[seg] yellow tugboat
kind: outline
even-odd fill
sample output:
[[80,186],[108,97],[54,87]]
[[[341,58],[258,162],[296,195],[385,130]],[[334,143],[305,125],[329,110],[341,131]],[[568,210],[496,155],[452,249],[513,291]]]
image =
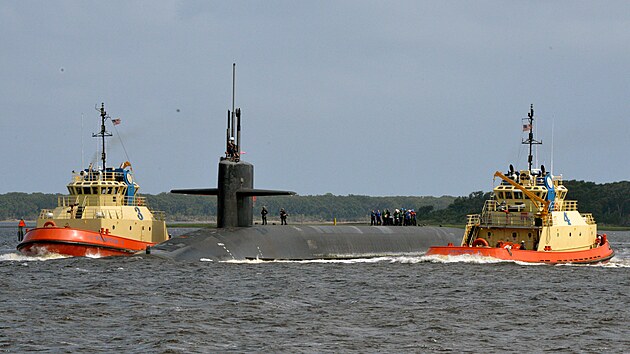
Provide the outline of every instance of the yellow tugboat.
[[568,190],[563,184],[562,176],[554,176],[542,166],[538,169],[532,169],[532,145],[542,143],[534,139],[533,134],[534,111],[532,106],[523,128],[529,131],[529,137],[522,142],[529,145],[528,170],[515,171],[511,164],[507,175],[497,171],[493,176],[501,179],[501,183],[493,189],[493,198],[486,201],[481,214],[468,215],[467,225],[460,246],[434,246],[427,251],[426,255],[473,255],[486,256],[506,260],[551,264],[564,263],[595,263],[607,261],[615,255],[605,235],[598,235],[596,222],[592,214],[578,212],[577,201],[565,200]]
[[102,104],[100,109],[101,123],[101,131],[93,136],[102,139],[102,167],[94,169],[91,164],[87,169],[73,174],[72,180],[67,186],[70,195],[58,197],[58,207],[52,210],[46,209],[41,211],[35,228],[27,231],[17,248],[22,253],[28,255],[37,255],[45,253],[54,253],[71,256],[127,256],[168,239],[164,213],[152,211],[148,208],[145,198],[137,195],[139,187],[134,181],[130,163],[126,161],[117,168],[106,167],[105,138],[113,135],[105,130],[105,121],[109,118]]

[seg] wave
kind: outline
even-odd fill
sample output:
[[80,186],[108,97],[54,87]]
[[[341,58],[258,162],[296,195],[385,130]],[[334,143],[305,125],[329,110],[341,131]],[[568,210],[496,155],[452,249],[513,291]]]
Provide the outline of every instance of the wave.
[[[372,258],[365,258],[343,259],[324,259],[302,260],[263,260],[259,259],[237,260],[231,260],[223,261],[220,263],[250,264],[278,263],[296,263],[300,264],[317,263],[339,263],[343,264],[366,263],[377,263],[379,262],[390,261],[399,257],[374,257]],[[211,261],[213,260],[203,259],[202,257],[201,261]]]
[[[425,263],[443,263],[445,264],[452,263],[488,264],[507,263],[530,266],[548,266],[544,263],[535,263],[507,260],[502,260],[490,257],[475,255],[453,255],[449,256],[437,255],[420,255],[418,256],[406,256],[384,257],[345,259],[325,259],[303,260],[263,260],[259,259],[222,261],[221,263],[246,264],[258,264],[273,263],[322,264],[328,263],[337,264],[348,264],[377,263],[382,262],[408,264]],[[616,256],[606,263],[584,264],[560,264],[555,266],[590,267],[619,268],[630,268],[630,257],[622,257]],[[212,260],[203,258],[199,261],[212,262]]]
[[[222,263],[249,264],[279,263],[316,264],[324,264],[328,263],[337,264],[351,264],[374,263],[378,263],[382,262],[407,264],[424,263],[453,263],[457,262],[474,263],[493,263],[510,262],[488,257],[483,257],[476,255],[448,256],[431,256],[419,255],[417,256],[398,256],[376,257],[364,258],[342,259],[324,259],[302,260],[263,260],[259,259],[241,260],[232,260],[222,261]],[[202,258],[201,261],[213,261],[211,260]]]
[[69,258],[70,257],[52,253],[48,253],[36,256],[27,256],[20,253],[14,252],[16,253],[12,253],[0,254],[0,262],[7,261],[45,261],[59,259]]

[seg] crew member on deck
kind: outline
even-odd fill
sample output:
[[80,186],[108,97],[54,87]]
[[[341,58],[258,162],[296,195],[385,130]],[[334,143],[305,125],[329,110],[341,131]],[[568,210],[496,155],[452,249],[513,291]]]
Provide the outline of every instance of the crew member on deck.
[[23,241],[24,235],[24,229],[26,225],[24,220],[21,218],[18,225],[18,241],[21,242]]
[[287,225],[287,218],[288,214],[286,212],[282,207],[280,210],[280,213],[281,225]]
[[521,241],[520,248],[520,250],[526,250],[525,241]]
[[262,221],[262,225],[267,225],[267,216],[268,212],[265,205],[264,207],[263,205],[261,212]]
[[230,137],[227,146],[226,157],[232,160],[238,160],[238,155],[237,148],[235,144],[235,140],[234,137]]

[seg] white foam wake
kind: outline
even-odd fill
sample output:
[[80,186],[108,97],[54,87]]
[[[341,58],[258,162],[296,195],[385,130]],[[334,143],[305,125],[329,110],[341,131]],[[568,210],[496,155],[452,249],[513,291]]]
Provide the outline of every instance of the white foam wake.
[[20,253],[15,252],[15,253],[0,254],[0,262],[5,261],[46,261],[50,260],[68,258],[67,256],[51,253],[46,253],[36,256],[27,256]]
[[[323,264],[327,263],[336,264],[349,264],[372,263],[384,262],[405,264],[426,263],[459,263],[482,264],[511,263],[522,265],[534,266],[547,265],[544,263],[536,263],[498,259],[491,257],[476,255],[451,255],[447,256],[441,255],[433,255],[382,257],[347,259],[326,259],[304,260],[262,260],[258,259],[242,260],[234,260],[222,261],[222,263],[247,264],[282,263],[287,263],[310,264],[308,263]],[[584,264],[564,264],[561,266],[597,267],[620,268],[630,267],[630,259],[626,258],[621,258],[616,256],[606,263]],[[212,260],[202,258],[200,261],[212,262]]]
[[[307,264],[311,263],[324,264],[328,263],[335,264],[346,264],[377,263],[382,262],[408,264],[431,262],[436,263],[453,263],[457,262],[472,263],[492,263],[507,262],[502,260],[474,255],[448,256],[431,256],[420,255],[416,256],[399,256],[377,257],[364,258],[342,259],[325,259],[303,260],[261,260],[257,259],[245,260],[234,260],[222,261],[225,263],[248,264],[279,263],[290,263]],[[211,261],[202,258],[201,261]]]

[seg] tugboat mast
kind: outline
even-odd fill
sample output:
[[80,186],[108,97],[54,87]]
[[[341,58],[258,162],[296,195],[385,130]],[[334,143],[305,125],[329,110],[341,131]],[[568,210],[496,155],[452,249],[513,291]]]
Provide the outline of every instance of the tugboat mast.
[[530,111],[527,118],[522,119],[528,123],[523,125],[523,131],[529,130],[528,138],[523,140],[522,139],[522,144],[528,144],[529,146],[528,165],[528,169],[531,173],[533,157],[532,152],[532,145],[541,145],[543,140],[539,141],[534,139],[533,130],[534,114],[533,105],[532,103],[530,107]]
[[105,141],[105,137],[111,137],[112,133],[111,132],[107,132],[105,128],[105,119],[109,117],[106,112],[104,108],[104,104],[103,102],[100,109],[101,123],[101,129],[99,133],[94,133],[93,132],[92,137],[101,137],[102,139],[102,161],[103,165],[102,167],[103,171],[105,170],[106,166],[106,160]]

